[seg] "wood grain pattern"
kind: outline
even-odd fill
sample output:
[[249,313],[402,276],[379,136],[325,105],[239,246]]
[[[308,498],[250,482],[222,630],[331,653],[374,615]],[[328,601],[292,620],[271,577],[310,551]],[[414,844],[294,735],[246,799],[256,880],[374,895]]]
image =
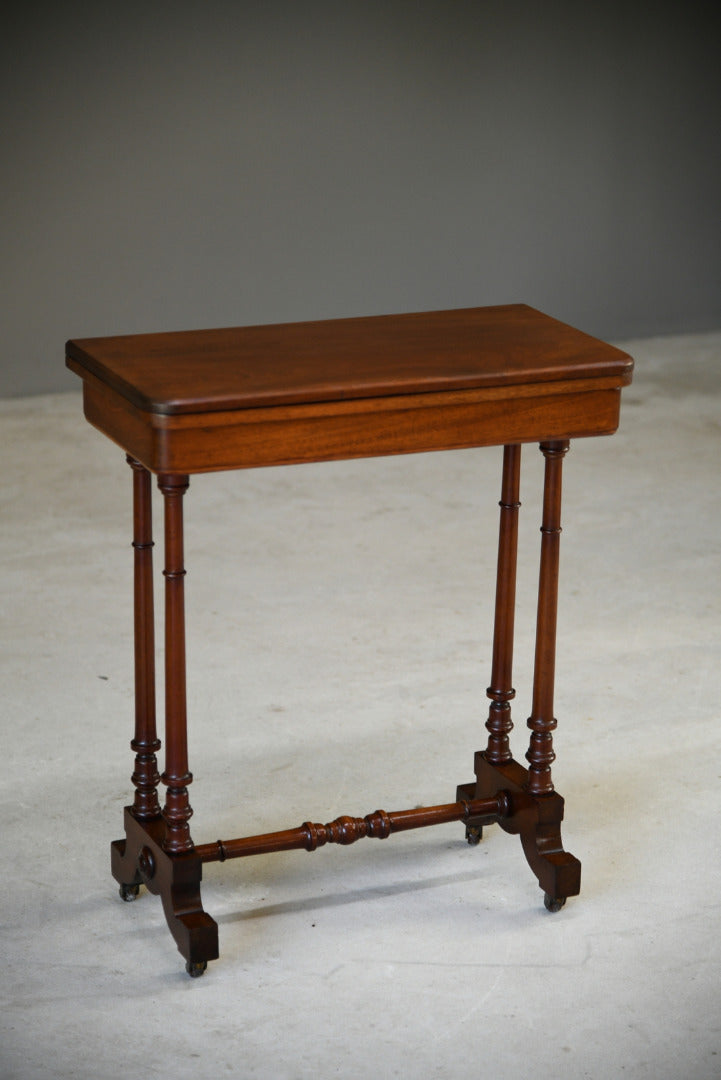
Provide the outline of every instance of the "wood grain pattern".
[[611,434],[618,425],[621,388],[631,380],[632,361],[624,353],[520,304],[503,307],[233,329],[76,340],[67,343],[67,365],[83,378],[85,417],[152,472],[189,474],[220,470]]
[[71,340],[65,348],[70,365],[78,374],[91,373],[143,411],[169,415],[458,390],[575,379],[630,376],[631,360],[625,353],[524,305],[515,305],[274,325]]
[[193,473],[496,445],[507,440],[518,443],[613,434],[619,423],[620,389],[584,387],[583,391],[571,392],[489,396],[480,391],[342,403],[166,417],[142,412],[95,380],[85,380],[85,411],[86,419],[154,473]]
[[[134,899],[142,884],[162,899],[167,923],[191,975],[198,976],[218,954],[218,926],[203,909],[200,892],[203,864],[237,857],[336,844],[454,821],[465,822],[467,840],[478,843],[484,826],[495,823],[520,839],[529,865],[545,894],[546,907],[554,912],[579,891],[581,866],[561,843],[564,802],[552,785],[554,688],[562,460],[572,438],[611,434],[618,425],[621,389],[631,381],[632,361],[626,354],[521,304],[501,307],[231,329],[75,340],[67,343],[67,364],[83,378],[85,417],[127,452],[134,476],[135,621],[136,655],[135,803],[125,813],[125,838],[111,844],[111,866],[124,900]],[[304,824],[297,828],[196,846],[191,838],[186,700],[183,499],[191,474],[211,471],[503,444],[504,458],[487,749],[474,755],[475,782],[459,785],[454,803]],[[533,694],[527,770],[512,758],[510,746],[515,589],[521,443],[538,442],[546,459]],[[156,758],[150,472],[157,473],[164,506],[165,570],[165,805],[159,814]]]

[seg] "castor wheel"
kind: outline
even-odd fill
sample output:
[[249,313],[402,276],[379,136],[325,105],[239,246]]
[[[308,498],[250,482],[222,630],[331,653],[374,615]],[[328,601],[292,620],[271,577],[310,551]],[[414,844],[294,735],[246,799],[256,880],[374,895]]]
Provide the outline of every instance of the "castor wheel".
[[556,898],[547,893],[544,896],[544,904],[547,910],[552,913],[559,912],[566,902],[566,897]]
[[201,961],[195,962],[187,961],[185,967],[186,971],[191,978],[198,978],[203,975],[207,968],[207,961]]
[[466,839],[469,845],[474,846],[478,845],[482,839],[483,831],[481,826],[474,827],[469,825],[466,829]]
[[139,894],[140,884],[121,884],[119,890],[119,894],[123,901],[130,902],[135,900]]

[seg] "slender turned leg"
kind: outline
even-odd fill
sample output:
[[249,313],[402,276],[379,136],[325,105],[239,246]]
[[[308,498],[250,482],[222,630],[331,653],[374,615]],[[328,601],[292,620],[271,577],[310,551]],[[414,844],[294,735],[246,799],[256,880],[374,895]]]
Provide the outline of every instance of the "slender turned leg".
[[[136,751],[136,802],[125,810],[125,838],[111,844],[112,870],[124,899],[134,899],[142,882],[152,894],[160,895],[169,928],[192,976],[199,976],[218,955],[218,925],[203,911],[200,893],[202,862],[194,847],[187,822],[192,814],[187,789],[192,780],[188,767],[186,719],[183,536],[182,498],[188,487],[188,476],[160,476],[159,485],[164,497],[165,523],[165,662],[166,668],[165,771],[159,779],[154,754],[160,745],[155,734],[154,681],[149,473],[131,460],[135,472],[136,632],[136,737],[132,744]],[[166,801],[161,814],[156,789],[160,778],[167,787]]]
[[165,769],[161,779],[168,789],[162,815],[165,828],[146,836],[146,847],[140,852],[141,873],[151,891],[160,893],[168,925],[186,962],[186,969],[191,976],[202,975],[208,962],[218,957],[218,928],[213,919],[203,911],[200,893],[202,862],[194,847],[188,823],[192,813],[187,789],[193,779],[188,766],[186,695],[183,516],[182,500],[189,483],[187,475],[160,475],[157,482],[164,497],[165,557]]
[[155,653],[152,550],[153,546],[152,531],[151,475],[140,463],[128,456],[127,460],[133,470],[134,508],[134,579],[135,673],[135,735],[130,748],[136,753],[135,766],[132,781],[136,789],[133,810],[135,817],[141,820],[157,818],[160,813],[157,790],[160,779],[158,772],[156,754],[162,743],[157,739],[155,704]]
[[[149,472],[129,454],[126,459],[133,472],[134,613],[135,683],[135,728],[131,748],[135,754],[135,768],[131,779],[135,789],[134,803],[128,812],[138,821],[156,821],[160,815],[157,788],[160,780],[156,755],[161,745],[156,731],[155,696],[154,615],[153,595],[151,478]],[[112,870],[120,885],[120,896],[127,901],[134,900],[138,895],[141,879],[134,851],[128,849],[127,838],[113,843],[111,848]]]
[[188,767],[185,652],[183,518],[182,499],[188,488],[189,481],[186,475],[160,475],[158,483],[164,498],[165,522],[165,680],[165,770],[161,778],[167,789],[165,805],[162,812],[167,827],[163,847],[168,853],[176,854],[193,850],[188,821],[192,815],[187,788],[193,779]]
[[541,552],[539,580],[532,710],[528,725],[532,732],[526,757],[529,763],[528,790],[534,796],[550,795],[554,790],[551,774],[551,766],[555,758],[552,733],[558,724],[554,716],[554,694],[560,533],[563,458],[569,447],[568,441],[539,444],[545,459],[545,469]]
[[[521,445],[508,445],[504,447],[497,569],[493,651],[491,682],[486,695],[492,700],[486,725],[489,735],[485,757],[490,764],[499,765],[511,760],[509,736],[513,726],[510,702],[516,695],[512,685],[512,673],[516,580]],[[466,828],[466,838],[471,845],[477,844],[482,836],[482,822],[470,819]]]
[[556,726],[553,709],[562,462],[569,445],[567,441],[541,443],[545,461],[544,501],[532,712],[528,724],[532,731],[527,759],[530,767],[525,769],[511,757],[507,739],[511,726],[509,702],[512,698],[511,671],[516,560],[517,462],[506,448],[504,459],[504,492],[502,500],[492,684],[488,691],[492,701],[487,727],[489,731],[488,748],[475,754],[476,783],[458,786],[457,799],[485,799],[503,791],[508,811],[504,816],[490,815],[470,821],[469,841],[475,843],[472,830],[496,822],[508,833],[519,835],[528,862],[545,894],[545,906],[553,912],[561,908],[567,897],[579,894],[581,863],[563,849],[560,826],[563,819],[564,800],[554,791],[550,769],[554,758],[552,732]]
[[527,758],[529,765],[525,787],[535,803],[537,818],[534,830],[521,829],[521,838],[525,853],[545,892],[545,905],[551,911],[559,911],[568,896],[575,895],[580,891],[581,863],[563,849],[560,826],[563,818],[564,801],[554,790],[550,768],[555,758],[552,734],[558,724],[554,716],[554,694],[561,509],[563,459],[570,445],[566,440],[539,444],[545,460],[543,511],[532,708],[528,723],[531,733]]
[[515,696],[512,678],[516,579],[521,445],[504,446],[503,475],[499,536],[494,633],[491,685],[486,692],[491,701],[486,727],[489,733],[486,757],[494,765],[511,761],[509,735],[513,727],[510,702]]

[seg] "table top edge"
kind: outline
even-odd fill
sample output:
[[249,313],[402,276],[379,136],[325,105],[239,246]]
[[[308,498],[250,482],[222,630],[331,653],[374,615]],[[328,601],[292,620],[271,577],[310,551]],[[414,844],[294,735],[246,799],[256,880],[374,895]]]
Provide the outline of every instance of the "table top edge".
[[[633,360],[627,353],[547,316],[526,305],[516,304],[482,308],[452,309],[448,311],[407,313],[396,316],[377,316],[208,330],[71,339],[66,344],[66,366],[80,377],[94,376],[142,411],[160,415],[177,415],[301,404],[313,404],[446,391],[481,390],[485,388],[571,380],[581,382],[616,377],[619,388],[632,382]],[[226,352],[222,359],[226,370],[234,358],[228,354],[228,341],[252,348],[254,339],[261,342],[258,359],[272,356],[272,336],[297,342],[304,333],[312,343],[313,336],[333,334],[340,345],[368,337],[368,348],[378,343],[378,334],[389,333],[398,349],[398,333],[418,334],[431,327],[434,333],[442,335],[445,325],[457,335],[459,326],[467,335],[487,329],[484,320],[495,336],[491,349],[495,351],[495,366],[484,368],[478,358],[484,356],[484,341],[474,342],[472,362],[467,360],[468,347],[448,351],[455,364],[435,367],[427,355],[425,366],[416,370],[407,363],[400,370],[387,372],[367,365],[365,371],[344,373],[341,357],[337,371],[327,365],[333,354],[326,343],[326,368],[293,382],[256,380],[249,390],[240,385],[229,390],[228,381],[214,387],[195,376],[191,394],[183,393],[183,386],[159,389],[152,379],[137,376],[144,350],[160,349],[163,362],[187,368],[188,360],[181,348],[194,343],[196,350],[206,341],[209,348],[221,341]],[[508,350],[530,351],[522,335],[537,328],[551,341],[555,333],[564,344],[566,355],[545,358],[541,347],[537,364],[504,363],[498,339],[506,318],[518,337],[520,324],[522,345],[510,336]]]

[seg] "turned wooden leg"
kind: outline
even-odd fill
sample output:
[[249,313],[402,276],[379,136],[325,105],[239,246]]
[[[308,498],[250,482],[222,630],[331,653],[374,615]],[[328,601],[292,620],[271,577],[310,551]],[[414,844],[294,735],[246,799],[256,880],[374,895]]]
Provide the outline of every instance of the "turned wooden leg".
[[[500,511],[496,585],[496,593],[491,683],[486,692],[491,701],[486,727],[489,733],[485,757],[491,764],[498,765],[511,760],[509,735],[513,727],[510,702],[515,696],[512,680],[518,527],[521,451],[521,445],[506,445],[504,449]],[[477,844],[482,837],[483,822],[471,818],[466,824],[466,838],[470,844]]]
[[[165,770],[159,779],[153,751],[160,746],[155,734],[153,639],[149,476],[142,467],[134,465],[136,480],[136,703],[138,722],[135,739],[141,764],[136,764],[136,803],[125,811],[125,839],[112,843],[112,873],[120,884],[123,899],[133,899],[141,883],[161,899],[168,926],[192,976],[200,975],[218,954],[218,925],[203,911],[200,890],[203,863],[193,844],[188,823],[192,814],[187,791],[192,779],[188,764],[185,676],[184,575],[182,498],[188,487],[188,476],[161,476],[158,483],[164,497],[165,541]],[[162,813],[158,806],[156,786],[160,778],[168,788]],[[151,777],[155,801],[149,793]]]
[[552,733],[558,725],[554,715],[554,697],[559,559],[561,523],[562,469],[563,459],[569,447],[568,441],[543,443],[539,446],[545,458],[545,468],[541,551],[538,599],[532,709],[527,723],[532,732],[526,757],[529,763],[528,790],[534,796],[551,794],[554,790],[550,768],[555,758]]
[[[152,821],[161,817],[157,789],[160,781],[156,755],[161,745],[157,737],[155,704],[154,607],[153,597],[151,476],[149,472],[129,454],[126,459],[133,471],[134,620],[135,710],[134,737],[130,744],[135,756],[135,767],[131,778],[135,789],[134,802],[129,811],[138,821]],[[134,851],[128,850],[127,838],[114,842],[111,848],[112,872],[119,884],[121,897],[129,902],[138,896],[141,880]]]
[[527,758],[529,765],[525,788],[533,800],[537,820],[534,828],[520,828],[524,851],[545,892],[545,904],[549,911],[558,911],[568,897],[580,891],[581,863],[563,849],[560,826],[563,818],[564,801],[554,790],[551,767],[555,757],[552,734],[558,725],[554,713],[554,695],[562,484],[563,459],[569,448],[568,440],[539,444],[545,460],[543,511],[532,708],[528,723],[531,733]]
[[193,779],[188,767],[185,651],[183,514],[182,499],[188,488],[189,481],[186,475],[160,475],[158,483],[164,498],[165,524],[165,695],[165,770],[161,778],[167,788],[165,804],[162,813],[167,827],[163,847],[168,853],[176,854],[192,850],[193,844],[188,823],[192,813],[187,789]]
[[183,497],[190,482],[186,475],[160,475],[157,482],[164,497],[165,558],[165,769],[161,778],[167,789],[162,815],[165,826],[162,842],[157,844],[161,833],[146,835],[146,845],[141,855],[143,877],[151,891],[160,893],[169,928],[186,962],[186,969],[193,977],[202,974],[208,962],[218,957],[218,924],[203,910],[200,892],[202,862],[194,847],[188,823],[192,813],[188,793],[192,777],[188,767],[184,591]]
[[133,470],[134,537],[133,542],[134,558],[135,736],[130,746],[136,755],[132,780],[136,790],[132,811],[138,819],[144,820],[158,817],[160,813],[157,790],[160,781],[156,755],[161,745],[156,732],[155,680],[154,600],[153,595],[151,475],[141,464],[128,456],[127,460]]
[[498,552],[493,652],[491,682],[486,694],[491,700],[486,727],[489,733],[486,757],[494,766],[511,760],[509,736],[513,727],[510,702],[515,696],[512,681],[517,554],[521,445],[512,445],[504,447],[503,473]]
[[550,769],[554,758],[552,733],[557,724],[553,714],[562,460],[570,445],[565,441],[540,444],[545,458],[544,499],[532,713],[528,723],[531,733],[527,770],[511,757],[508,737],[511,729],[510,702],[514,695],[511,679],[514,624],[519,448],[506,448],[504,455],[504,474],[499,547],[492,680],[488,692],[491,702],[487,725],[489,736],[487,750],[475,753],[476,782],[458,786],[457,799],[479,800],[503,793],[507,812],[503,815],[489,815],[469,821],[468,840],[473,842],[480,837],[482,825],[497,822],[505,832],[519,835],[525,855],[545,894],[545,907],[556,912],[568,898],[580,892],[581,863],[563,849],[560,826],[563,819],[564,799],[554,791]]

